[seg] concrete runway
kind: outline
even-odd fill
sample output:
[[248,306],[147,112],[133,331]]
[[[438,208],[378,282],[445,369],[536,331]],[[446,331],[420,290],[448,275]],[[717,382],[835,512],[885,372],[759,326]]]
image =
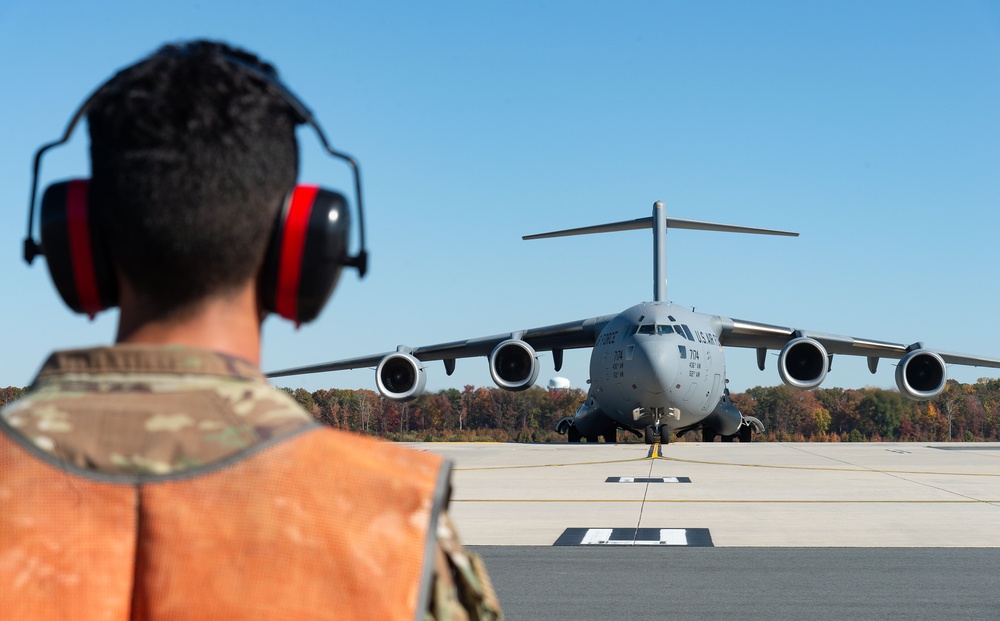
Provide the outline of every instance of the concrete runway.
[[738,618],[743,619],[1000,619],[1000,444],[941,444],[679,443],[661,447],[630,444],[432,444],[412,445],[445,456],[454,463],[454,492],[450,511],[465,544],[485,557],[509,619],[589,619],[632,618],[673,609],[686,619]]

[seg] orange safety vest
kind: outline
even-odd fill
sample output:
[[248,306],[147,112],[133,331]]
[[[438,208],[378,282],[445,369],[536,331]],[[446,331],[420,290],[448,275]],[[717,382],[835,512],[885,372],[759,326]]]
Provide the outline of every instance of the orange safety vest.
[[437,514],[446,500],[448,465],[441,457],[402,449],[389,444],[329,429],[312,428],[282,441],[261,444],[224,462],[178,475],[154,476],[103,475],[59,465],[16,435],[0,433],[0,619],[148,620],[197,619],[422,619],[430,596]]

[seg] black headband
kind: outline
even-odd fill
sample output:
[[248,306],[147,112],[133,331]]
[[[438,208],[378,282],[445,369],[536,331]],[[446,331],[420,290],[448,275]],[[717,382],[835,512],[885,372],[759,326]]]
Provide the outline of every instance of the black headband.
[[[233,65],[249,72],[260,79],[277,93],[299,116],[301,121],[314,129],[324,150],[331,156],[345,161],[353,171],[359,218],[359,252],[344,263],[357,269],[360,276],[364,276],[367,270],[367,253],[365,243],[365,228],[359,165],[355,159],[347,154],[333,149],[311,111],[275,76],[239,57],[219,51],[220,56]],[[35,153],[33,167],[33,176],[29,201],[29,212],[26,237],[24,241],[23,254],[24,260],[30,265],[36,256],[44,254],[42,246],[32,236],[38,181],[42,156],[50,149],[66,143],[94,100],[109,80],[97,87],[84,101],[72,116],[61,138],[41,146]],[[182,48],[174,47],[157,53],[161,55],[173,55],[182,56],[190,54],[190,48]]]

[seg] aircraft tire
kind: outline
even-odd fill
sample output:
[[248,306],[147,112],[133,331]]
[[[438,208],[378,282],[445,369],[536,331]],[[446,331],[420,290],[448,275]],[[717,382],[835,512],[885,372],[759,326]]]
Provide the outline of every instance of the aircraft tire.
[[665,445],[669,444],[670,438],[670,432],[667,426],[664,425],[660,427],[659,434],[659,439],[661,444]]
[[702,430],[703,442],[714,442],[717,434],[714,429],[706,426]]
[[603,437],[605,443],[617,443],[617,428],[612,427],[610,430],[604,432]]
[[733,435],[722,435],[721,437],[721,441],[724,442],[728,442],[730,443],[734,441],[735,434]]
[[597,443],[599,438],[599,436],[595,435],[589,435],[585,437],[585,439],[588,443]]
[[654,430],[652,426],[646,426],[644,430],[644,437],[645,443],[650,445],[655,443],[655,437]]
[[748,443],[752,442],[752,430],[749,425],[745,425],[739,430],[738,435],[739,441],[742,443]]
[[567,430],[567,434],[568,442],[573,443],[577,443],[581,442],[581,435],[579,431],[575,425],[570,425]]

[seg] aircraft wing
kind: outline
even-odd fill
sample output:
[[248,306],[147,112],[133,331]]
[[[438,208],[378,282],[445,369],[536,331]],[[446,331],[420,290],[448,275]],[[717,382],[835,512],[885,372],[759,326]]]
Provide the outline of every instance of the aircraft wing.
[[[874,373],[879,358],[901,359],[912,350],[925,347],[921,342],[910,345],[822,333],[743,320],[718,317],[722,324],[720,341],[724,346],[754,348],[760,352],[768,350],[781,350],[787,342],[799,337],[808,337],[820,342],[829,354],[864,356],[869,359],[869,368]],[[927,348],[940,356],[946,363],[972,366],[1000,368],[1000,359],[976,356]],[[758,354],[758,365],[763,370],[763,354]]]
[[[592,347],[603,329],[616,315],[592,318],[485,337],[417,347],[400,346],[395,352],[389,352],[300,367],[268,372],[266,377],[280,377],[294,375],[375,367],[386,356],[398,352],[405,352],[423,362],[443,360],[450,376],[455,359],[490,355],[497,345],[509,339],[518,339],[526,342],[536,351],[559,351],[568,349]],[[562,359],[557,358],[557,372]]]

